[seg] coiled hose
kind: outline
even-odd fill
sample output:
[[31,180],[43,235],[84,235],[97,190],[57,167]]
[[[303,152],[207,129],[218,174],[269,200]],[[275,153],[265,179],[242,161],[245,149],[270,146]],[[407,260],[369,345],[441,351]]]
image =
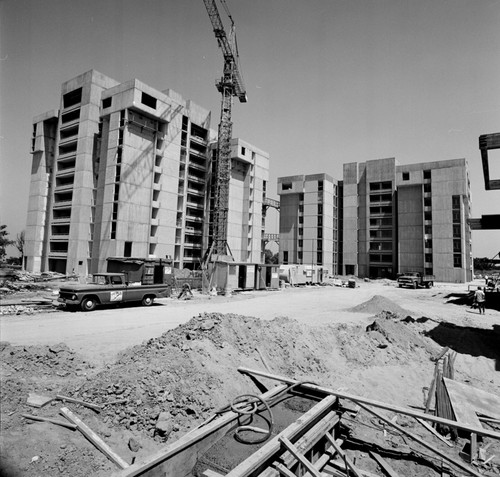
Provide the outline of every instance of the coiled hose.
[[[246,444],[256,444],[265,442],[271,437],[274,426],[274,417],[270,407],[276,404],[283,394],[292,392],[296,387],[307,384],[318,385],[310,381],[301,381],[286,388],[268,401],[264,400],[259,396],[252,394],[242,394],[233,399],[230,405],[219,412],[217,414],[230,410],[240,415],[251,416],[260,411],[266,410],[269,415],[269,419],[267,420],[268,426],[268,430],[248,425],[242,425],[236,428],[234,436],[237,441]],[[239,433],[244,431],[249,431],[265,435],[261,438],[256,440],[246,441]],[[244,408],[251,406],[248,410]]]

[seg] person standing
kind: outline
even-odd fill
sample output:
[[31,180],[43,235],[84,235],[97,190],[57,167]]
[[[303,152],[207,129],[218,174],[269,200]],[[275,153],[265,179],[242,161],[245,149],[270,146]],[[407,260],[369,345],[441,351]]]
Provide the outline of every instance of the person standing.
[[485,314],[485,294],[481,287],[478,287],[475,293],[475,301],[478,307],[480,315],[481,314]]

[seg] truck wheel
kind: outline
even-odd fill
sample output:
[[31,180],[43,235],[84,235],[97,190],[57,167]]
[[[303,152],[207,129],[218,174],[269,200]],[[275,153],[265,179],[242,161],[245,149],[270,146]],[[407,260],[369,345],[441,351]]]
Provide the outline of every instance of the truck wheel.
[[399,288],[402,288],[404,286],[402,284],[398,284]]
[[84,298],[81,303],[80,308],[81,306],[82,311],[92,311],[96,308],[97,304],[96,298],[92,297],[84,297]]
[[142,300],[142,305],[145,306],[150,306],[152,305],[154,301],[154,297],[152,296],[144,296]]
[[417,282],[413,282],[413,286],[412,284],[413,288],[413,289],[417,289]]
[[433,282],[431,281],[427,283],[427,288],[429,288],[433,287]]

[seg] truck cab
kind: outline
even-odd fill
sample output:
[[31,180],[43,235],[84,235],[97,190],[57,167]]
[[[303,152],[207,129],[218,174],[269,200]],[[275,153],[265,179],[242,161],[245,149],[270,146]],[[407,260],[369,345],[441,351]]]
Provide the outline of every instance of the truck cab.
[[436,278],[432,275],[424,275],[420,272],[415,271],[411,271],[398,275],[397,282],[399,287],[407,286],[415,289],[420,286],[424,286],[428,288],[432,287]]

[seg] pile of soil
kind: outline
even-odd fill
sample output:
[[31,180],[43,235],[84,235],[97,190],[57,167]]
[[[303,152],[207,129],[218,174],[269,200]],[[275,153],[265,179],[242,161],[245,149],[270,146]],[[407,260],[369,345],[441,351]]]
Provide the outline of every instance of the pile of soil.
[[359,313],[364,313],[377,314],[383,312],[390,312],[394,314],[403,316],[412,314],[407,310],[406,310],[393,301],[383,296],[379,295],[374,295],[371,299],[356,306],[349,308],[348,312],[349,311]]
[[[60,394],[103,406],[100,412],[70,403],[65,403],[119,455],[128,462],[148,456],[167,442],[173,442],[188,430],[202,422],[237,395],[258,392],[253,381],[236,371],[239,366],[270,371],[276,374],[319,383],[337,389],[341,387],[353,393],[400,404],[420,404],[420,388],[429,384],[434,366],[430,358],[442,348],[424,334],[426,324],[418,321],[402,321],[394,312],[380,312],[370,326],[341,324],[312,327],[284,317],[268,321],[246,316],[212,313],[201,314],[179,327],[122,352],[115,363],[98,370],[62,344],[49,347],[18,347],[3,343],[0,354],[2,378],[2,455],[8,457],[3,466],[10,465],[18,474],[29,477],[41,475],[108,476],[117,468],[79,433],[51,424],[38,422],[30,424],[19,415],[24,412],[65,420],[57,414],[63,403],[55,402],[40,409],[28,408],[26,400],[30,392],[53,396]],[[380,297],[371,303],[382,302]]]

